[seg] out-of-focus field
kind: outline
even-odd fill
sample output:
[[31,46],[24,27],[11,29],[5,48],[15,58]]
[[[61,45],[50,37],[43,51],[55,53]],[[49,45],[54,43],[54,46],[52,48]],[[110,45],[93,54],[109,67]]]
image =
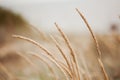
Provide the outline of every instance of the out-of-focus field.
[[[1,74],[7,79],[0,79],[1,80],[54,80],[55,74],[57,78],[56,80],[65,80],[65,77],[61,71],[57,68],[55,64],[50,61],[45,55],[41,55],[41,54],[45,54],[44,52],[34,45],[26,41],[20,40],[19,40],[17,44],[16,49],[19,51],[15,53],[10,51],[9,50],[9,45],[8,48],[8,52],[4,52],[4,55],[0,54],[0,62],[2,63],[0,67]],[[90,35],[68,34],[67,35],[69,40],[77,56],[77,61],[78,61],[81,74],[81,80],[87,80],[86,77],[90,78],[88,80],[103,80],[104,78],[103,74],[97,60],[97,56],[98,56],[95,46],[95,42],[94,44],[92,37]],[[110,34],[108,35],[97,35],[97,39],[100,45],[100,49],[102,52],[102,60],[106,70],[111,80],[119,80],[120,78],[120,62],[119,64],[120,56],[120,39],[119,35],[116,35]],[[66,64],[59,51],[56,47],[53,41],[48,34],[44,35],[44,39],[36,39],[35,41],[39,43],[43,46],[55,56],[55,58]],[[52,34],[57,40],[65,54],[68,55],[69,55],[69,51],[64,41],[61,36],[57,33],[56,34]],[[36,57],[31,55],[31,53],[34,54],[40,55],[43,60],[41,60]],[[11,75],[13,77],[10,79]],[[1,69],[4,68],[6,69]],[[21,54],[21,58],[20,56]]]
[[70,33],[65,34],[66,32],[59,27],[57,23],[55,23],[56,28],[57,32],[51,33],[46,33],[37,29],[28,23],[20,16],[8,10],[4,10],[3,8],[0,8],[0,80],[119,80],[120,78],[120,62],[119,64],[120,56],[120,38],[119,31],[117,25],[111,25],[111,32],[108,34],[93,34],[93,33],[87,21],[77,8],[76,10],[86,25],[90,34],[80,34]]

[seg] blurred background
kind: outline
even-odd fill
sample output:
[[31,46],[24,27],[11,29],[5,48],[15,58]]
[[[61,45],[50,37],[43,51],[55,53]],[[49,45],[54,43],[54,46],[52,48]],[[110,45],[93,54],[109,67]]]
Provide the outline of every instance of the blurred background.
[[[67,66],[62,56],[59,51],[56,47],[54,41],[50,36],[51,34],[58,41],[59,45],[68,59],[68,61],[71,61],[69,53],[69,49],[66,45],[64,40],[55,27],[54,23],[57,22],[70,41],[70,43],[75,51],[80,68],[81,76],[81,80],[103,80],[104,77],[99,64],[97,60],[98,54],[95,46],[96,46],[85,24],[75,9],[78,8],[83,14],[86,18],[96,36],[100,46],[100,49],[102,53],[101,58],[105,67],[105,69],[109,76],[110,80],[120,80],[120,36],[119,32],[120,22],[120,0],[0,0],[0,80],[65,80],[65,76],[60,70],[47,56],[44,51],[37,47],[29,41],[22,40],[11,37],[14,33],[32,39],[37,42],[48,50],[56,59],[62,63]],[[39,55],[41,58],[36,57],[32,55]],[[86,79],[86,77],[89,78],[90,79]]]
[[0,5],[10,9],[20,14],[26,18],[30,23],[39,28],[41,28],[45,30],[46,31],[51,31],[54,27],[54,22],[55,22],[59,23],[64,30],[68,32],[84,32],[86,33],[85,25],[84,24],[81,20],[78,14],[76,13],[75,8],[81,9],[80,10],[85,16],[95,32],[101,33],[105,33],[108,31],[109,27],[111,24],[115,24],[120,25],[120,24],[118,16],[120,16],[120,1],[118,0],[73,0],[75,1],[71,0],[11,0],[1,0],[0,3]]

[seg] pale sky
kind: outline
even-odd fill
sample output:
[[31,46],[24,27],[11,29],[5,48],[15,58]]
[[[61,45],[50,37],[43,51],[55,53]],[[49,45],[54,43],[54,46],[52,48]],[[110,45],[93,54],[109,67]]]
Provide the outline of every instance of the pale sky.
[[83,22],[75,10],[75,8],[81,9],[80,10],[86,17],[89,23],[92,27],[92,29],[96,32],[106,32],[108,28],[111,23],[115,23],[120,24],[120,19],[119,21],[118,16],[120,16],[120,0],[1,0],[0,5],[8,8],[14,11],[15,11],[23,16],[32,24],[38,27],[48,31],[52,31],[56,30],[54,26],[54,22],[56,22],[65,30],[63,31],[78,32],[86,32],[87,30]]

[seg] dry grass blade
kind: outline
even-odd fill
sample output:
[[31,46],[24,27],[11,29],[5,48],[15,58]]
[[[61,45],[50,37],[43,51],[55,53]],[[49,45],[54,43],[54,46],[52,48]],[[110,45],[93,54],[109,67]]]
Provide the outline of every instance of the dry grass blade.
[[[84,74],[82,75],[86,75],[84,76],[88,79],[86,80],[91,80],[91,74],[88,72],[90,72],[88,68],[87,64],[85,60],[85,57],[83,53],[81,53],[80,56],[80,58],[82,62],[83,66],[85,70]],[[83,69],[82,72],[83,74]]]
[[76,71],[73,73],[77,73],[76,74],[78,78],[76,79],[80,80],[80,78],[79,67],[76,59],[77,59],[74,52],[73,48],[71,46],[69,41],[62,30],[60,29],[57,23],[55,23],[55,25],[58,31],[59,31],[65,42],[70,51],[70,54],[72,58],[75,65]]
[[78,75],[74,74],[75,68],[74,64],[75,66],[75,64],[71,58],[70,57],[70,61],[73,74],[72,73],[73,79],[73,80],[77,80],[77,77],[76,76]]
[[76,10],[81,17],[85,23],[91,34],[93,38],[96,45],[96,46],[98,53],[99,57],[101,57],[101,53],[100,48],[98,44],[98,42],[91,28],[86,19],[80,11],[76,8]]
[[67,45],[67,46],[69,49],[71,53],[71,55],[73,59],[74,62],[76,62],[76,60],[74,52],[71,46],[69,41],[62,30],[60,29],[57,23],[55,23],[55,25],[58,30],[65,41]]
[[18,35],[14,35],[11,37],[21,39],[29,42],[37,46],[42,50],[45,52],[46,52],[47,55],[52,56],[50,57],[54,59],[54,57],[51,53],[50,55],[50,52],[38,43],[35,41],[26,37],[25,37]]
[[55,38],[51,35],[51,37],[55,44],[58,49],[65,60],[67,64],[67,65],[69,68],[69,69],[71,72],[72,74],[72,71],[69,61],[66,56],[62,49],[61,49],[59,44]]
[[31,28],[33,29],[31,30],[36,30],[34,31],[38,32],[39,35],[40,33],[40,37],[44,40],[48,41],[47,37],[46,36],[43,31],[40,30],[32,25],[27,25]]
[[35,68],[33,69],[39,70],[39,68],[27,57],[23,54],[19,52],[16,53],[20,56],[31,65]]
[[66,67],[61,63],[60,62],[61,67],[62,67],[69,77],[71,79],[72,79],[72,75],[68,68]]
[[40,57],[42,56],[37,57],[39,56],[33,55],[35,53],[31,53],[29,54],[33,54],[31,55],[37,58],[45,64],[46,64],[53,75],[54,80],[57,80],[57,77],[51,65],[49,65],[49,63],[45,60]]
[[[57,65],[57,66],[64,74],[67,80],[69,80],[67,75],[65,71],[67,71],[62,68],[63,66],[62,67],[56,62],[52,59],[50,59],[53,63]],[[42,59],[40,55],[31,53],[30,54],[40,59]],[[50,58],[46,56],[48,59]]]
[[13,80],[18,80],[12,73],[8,71],[6,67],[1,63],[0,64],[0,70],[1,68],[4,72],[5,74],[4,76],[3,74],[1,78],[1,73],[0,76],[1,79],[2,77],[3,79],[4,80],[8,79]]
[[[59,60],[56,60],[54,56],[46,49],[40,45],[40,44],[33,40],[19,35],[14,35],[11,37],[16,38],[27,41],[37,46],[42,50],[49,56],[48,59],[49,59],[54,63],[55,63],[58,68],[63,72],[67,80],[68,80],[68,77],[65,72],[63,68],[60,67],[62,66],[57,63],[62,63],[57,61]],[[37,54],[37,56],[38,56],[38,55]]]
[[108,76],[104,68],[103,63],[101,66],[102,61],[101,60],[101,53],[99,45],[97,40],[91,28],[86,19],[80,11],[76,8],[76,10],[83,20],[88,28],[94,40],[98,54],[99,56],[98,55],[99,60],[98,60],[100,64],[100,66],[102,69],[105,79],[105,80],[109,80]]
[[98,61],[101,66],[102,72],[104,73],[105,79],[105,80],[109,80],[109,78],[104,68],[104,66],[101,60],[101,59],[98,58]]

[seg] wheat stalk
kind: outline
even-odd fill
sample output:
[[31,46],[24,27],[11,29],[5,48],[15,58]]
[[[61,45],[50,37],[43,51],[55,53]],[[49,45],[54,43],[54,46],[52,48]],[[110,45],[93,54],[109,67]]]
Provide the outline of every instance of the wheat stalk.
[[109,80],[109,78],[106,71],[105,72],[104,66],[101,59],[101,53],[99,45],[95,35],[94,34],[91,28],[86,19],[80,11],[76,8],[76,10],[81,17],[82,19],[85,23],[90,32],[95,43],[98,54],[98,61],[99,63],[105,78],[105,80]]
[[[58,68],[63,72],[66,77],[68,77],[66,73],[67,72],[69,72],[69,70],[67,70],[64,66],[63,64],[61,67],[61,64],[56,62],[55,61],[51,59],[52,62],[57,65]],[[31,53],[30,54],[40,59],[41,60],[42,59],[43,60],[40,55]],[[46,56],[48,59],[50,58]],[[67,80],[69,79],[67,78],[66,78]],[[45,60],[44,59],[44,61],[45,61]],[[46,61],[46,63],[47,63],[47,62]]]
[[109,78],[106,72],[103,64],[101,60],[101,59],[98,58],[98,61],[102,70],[102,71],[104,74],[105,80],[109,80]]
[[69,68],[69,69],[71,72],[72,74],[72,71],[69,61],[66,56],[65,53],[64,53],[56,39],[51,35],[51,37],[55,44],[58,49],[65,60],[67,64],[67,65]]
[[55,25],[58,31],[59,31],[65,42],[70,51],[70,54],[75,65],[72,66],[75,66],[75,70],[77,71],[73,72],[77,75],[77,79],[80,80],[80,76],[78,63],[76,59],[76,56],[74,51],[73,48],[72,48],[70,43],[68,39],[64,33],[59,27],[57,23],[55,23]]
[[[46,49],[38,43],[35,41],[31,39],[18,35],[14,35],[11,37],[15,38],[19,38],[18,39],[24,40],[33,44],[37,46],[42,50],[48,55],[48,59],[49,59],[54,63],[55,63],[58,68],[62,71],[66,78],[68,80],[68,77],[66,73],[59,63],[62,63],[60,61],[56,60],[54,56]],[[37,56],[38,56],[38,55],[37,54]]]
[[76,8],[76,10],[81,17],[85,23],[92,36],[92,38],[93,38],[96,45],[96,46],[98,52],[98,56],[101,57],[101,53],[99,45],[95,35],[94,34],[91,28],[86,19],[80,11]]

